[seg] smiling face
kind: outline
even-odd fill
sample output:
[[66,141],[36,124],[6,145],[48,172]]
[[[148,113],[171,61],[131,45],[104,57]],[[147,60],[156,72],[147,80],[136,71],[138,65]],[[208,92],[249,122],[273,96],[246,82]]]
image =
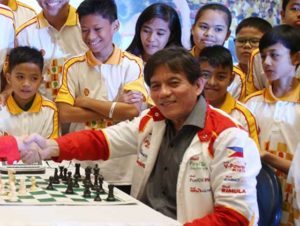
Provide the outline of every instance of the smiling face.
[[204,78],[206,78],[207,81],[204,88],[204,92],[206,100],[213,106],[219,108],[222,106],[225,100],[228,86],[230,85],[233,79],[233,75],[232,70],[230,67],[223,67],[220,65],[216,67],[211,66],[207,61],[205,61],[200,63],[201,73]]
[[154,18],[144,23],[141,29],[140,36],[143,47],[143,58],[148,58],[153,55],[153,54],[159,50],[163,49],[167,44],[170,36],[170,31],[168,22],[165,21],[159,18]]
[[83,40],[90,50],[91,50],[95,57],[103,62],[107,60],[107,59],[113,51],[113,47],[112,42],[114,33],[118,30],[119,26],[118,20],[111,23],[108,19],[103,18],[101,15],[95,14],[90,14],[92,15],[83,16],[80,20],[82,35]]
[[227,23],[227,15],[223,12],[218,10],[214,10],[208,9],[209,10],[205,10],[196,22],[194,26],[193,24],[192,31],[193,39],[196,46],[200,52],[204,47],[218,45],[223,45],[225,41],[226,41],[230,34]]
[[61,10],[65,7],[68,7],[69,0],[37,0],[40,6],[43,10],[45,14],[52,16],[54,16],[58,15]]
[[8,82],[11,86],[14,94],[14,98],[17,103],[20,107],[23,107],[31,101],[34,97],[38,90],[41,83],[43,79],[42,77],[42,73],[40,68],[37,64],[33,63],[22,63],[15,66],[10,73],[7,74],[7,80]]
[[287,5],[286,8],[286,10],[281,12],[281,15],[283,23],[286,24],[290,25],[294,27],[300,27],[300,0],[290,0]]
[[166,65],[161,65],[156,68],[153,75],[150,80],[150,89],[151,97],[156,105],[160,111],[166,118],[171,120],[174,124],[176,128],[180,128],[191,112],[192,112],[193,108],[197,102],[197,99],[203,89],[204,81],[201,77],[194,83],[196,84],[191,84],[184,73],[176,73],[171,71]]
[[259,46],[259,41],[261,38],[263,34],[261,31],[253,27],[243,27],[236,36],[235,44],[236,52],[239,63],[243,65],[247,65],[252,51]]

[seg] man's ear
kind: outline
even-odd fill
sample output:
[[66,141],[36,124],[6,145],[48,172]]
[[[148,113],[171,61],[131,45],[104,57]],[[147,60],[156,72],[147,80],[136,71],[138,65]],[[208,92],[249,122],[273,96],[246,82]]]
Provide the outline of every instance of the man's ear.
[[116,32],[119,30],[120,24],[119,20],[117,20],[119,19],[115,20],[112,24],[113,31]]
[[203,77],[200,77],[196,82],[198,90],[197,88],[197,95],[199,96],[203,91],[206,81]]
[[280,12],[282,24],[283,23],[284,25],[285,21],[285,13],[282,9]]

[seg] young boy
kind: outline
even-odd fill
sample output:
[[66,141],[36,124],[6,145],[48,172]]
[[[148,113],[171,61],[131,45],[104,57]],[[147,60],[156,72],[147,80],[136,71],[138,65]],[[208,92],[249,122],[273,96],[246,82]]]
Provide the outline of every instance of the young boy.
[[230,93],[227,90],[234,78],[234,74],[232,72],[232,65],[233,67],[232,57],[230,51],[224,47],[216,45],[211,47],[205,47],[201,52],[199,57],[201,72],[202,76],[207,79],[204,89],[204,93],[205,97],[209,104],[224,111],[230,115],[234,118],[242,125],[244,129],[248,131],[249,135],[256,143],[259,148],[258,134],[255,117],[253,115],[245,106],[238,101],[234,99]]
[[40,88],[40,92],[50,100],[54,100],[61,84],[62,67],[66,59],[68,58],[86,51],[86,47],[82,40],[80,28],[75,8],[70,5],[68,0],[56,1],[52,3],[48,0],[37,0],[42,9],[42,12],[32,19],[28,21],[19,27],[16,32],[17,46],[30,46],[42,51],[45,61],[45,66],[44,81]]
[[245,19],[239,23],[236,29],[235,48],[238,60],[238,64],[233,67],[234,79],[230,86],[229,85],[228,90],[233,97],[241,101],[245,98],[246,94],[246,75],[248,71],[248,65],[249,59],[253,50],[258,47],[259,41],[263,34],[272,28],[271,24],[267,21],[263,19],[256,17],[250,17]]
[[15,32],[14,23],[14,17],[12,12],[9,8],[4,5],[0,4],[0,24],[1,30],[6,32],[1,32],[0,37],[0,76],[0,90],[2,90],[3,89],[2,84],[4,87],[5,79],[3,73],[2,75],[2,70],[6,59],[7,53],[8,53],[10,49],[14,47]]
[[0,4],[3,4],[7,6],[12,10],[14,15],[15,23],[16,28],[18,28],[20,25],[36,16],[36,14],[35,10],[26,4],[25,4],[22,2],[15,0],[0,0]]
[[6,106],[0,108],[0,131],[1,135],[7,135],[7,134],[19,136],[24,135],[29,135],[33,133],[37,133],[46,138],[54,138],[58,137],[58,113],[55,104],[41,96],[38,92],[39,87],[43,79],[42,75],[43,65],[43,56],[38,50],[28,47],[17,47],[11,51],[9,56],[8,71],[6,75],[8,84],[10,85],[13,91],[11,95],[8,97]]
[[[89,49],[86,53],[80,56],[69,59],[64,66],[62,85],[57,96],[56,100],[59,110],[60,119],[62,123],[71,123],[70,131],[76,131],[86,129],[93,129],[97,130],[107,127],[113,123],[129,119],[139,115],[140,110],[140,106],[147,94],[143,84],[143,77],[142,72],[143,64],[141,59],[135,56],[121,50],[112,43],[113,36],[119,27],[116,4],[113,0],[85,0],[79,6],[77,10],[82,31],[82,37]],[[103,163],[101,163],[101,169],[105,179],[116,184],[131,184],[132,162],[136,160],[135,155],[130,156]],[[124,101],[128,102],[133,104],[124,103]]]
[[276,172],[281,180],[283,193],[283,207],[282,224],[289,225],[292,223],[292,190],[286,183],[287,174],[297,145],[300,139],[300,80],[295,77],[296,67],[300,62],[300,32],[299,28],[295,28],[288,25],[280,25],[265,34],[260,41],[259,48],[262,60],[264,71],[270,85],[266,88],[249,96],[246,100],[246,104],[256,117],[257,122],[260,129],[260,133],[261,159],[275,168]]
[[[249,67],[246,84],[246,96],[250,95],[252,93],[262,89],[268,86],[267,78],[266,77],[263,70],[261,58],[259,54],[260,53],[259,49],[257,49],[252,52],[249,63]],[[282,3],[282,9],[281,13],[282,23],[285,24],[295,27],[300,27],[300,0],[283,0]],[[299,66],[296,75],[298,77],[300,77],[300,68]]]

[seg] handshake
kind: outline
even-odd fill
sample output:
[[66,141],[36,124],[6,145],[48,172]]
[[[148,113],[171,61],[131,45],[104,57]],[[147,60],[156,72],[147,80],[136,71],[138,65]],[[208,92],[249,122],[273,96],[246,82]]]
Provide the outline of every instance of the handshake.
[[52,139],[47,139],[37,134],[33,134],[29,136],[15,137],[18,147],[22,161],[27,164],[31,164],[33,163],[40,162],[43,160],[51,159],[53,157],[58,156],[59,152],[59,147],[56,141]]

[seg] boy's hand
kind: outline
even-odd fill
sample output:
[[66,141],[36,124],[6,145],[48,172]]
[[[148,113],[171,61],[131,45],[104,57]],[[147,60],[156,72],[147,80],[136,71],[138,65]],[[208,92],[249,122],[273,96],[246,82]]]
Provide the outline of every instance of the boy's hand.
[[129,104],[133,104],[142,103],[144,98],[143,94],[141,92],[137,91],[126,91],[121,94],[123,95],[120,95],[117,101],[120,102],[128,103]]
[[75,101],[74,106],[84,108],[86,108],[86,105],[87,101],[91,98],[84,96],[80,96],[76,98]]

